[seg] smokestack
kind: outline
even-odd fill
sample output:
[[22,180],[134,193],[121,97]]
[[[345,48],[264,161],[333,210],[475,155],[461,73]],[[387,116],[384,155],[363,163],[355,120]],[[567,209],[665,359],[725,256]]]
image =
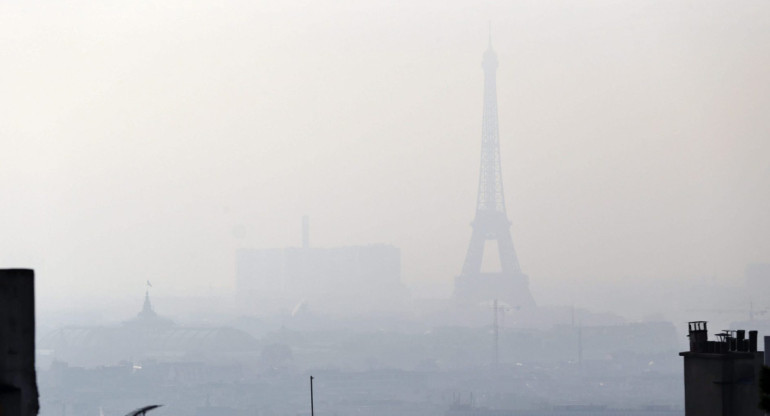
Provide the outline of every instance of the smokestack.
[[737,330],[736,333],[736,346],[735,351],[748,352],[749,348],[748,341],[745,336],[745,330]]
[[688,323],[688,335],[690,343],[690,352],[705,352],[707,345],[708,332],[707,329],[707,321],[693,321]]
[[309,248],[309,218],[306,214],[302,218],[302,248],[306,248],[305,249]]
[[0,273],[0,388],[3,392],[0,396],[0,409],[3,415],[11,415],[36,416],[39,408],[35,368],[35,316],[34,293],[34,271],[29,269],[2,269]]

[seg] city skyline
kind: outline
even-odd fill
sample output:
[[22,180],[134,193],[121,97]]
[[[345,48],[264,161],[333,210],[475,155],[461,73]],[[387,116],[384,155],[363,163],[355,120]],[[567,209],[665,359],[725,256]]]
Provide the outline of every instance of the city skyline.
[[[476,185],[482,73],[477,65],[491,15],[501,67],[498,81],[505,180],[518,252],[537,297],[554,303],[567,297],[558,288],[583,284],[600,291],[604,284],[625,288],[642,280],[657,283],[704,277],[720,284],[740,284],[746,264],[768,260],[767,184],[767,83],[762,82],[767,58],[760,52],[770,38],[759,1],[731,8],[713,2],[694,9],[682,1],[646,7],[629,2],[590,5],[490,4],[471,9],[463,2],[451,2],[434,20],[419,17],[433,10],[428,2],[402,9],[379,3],[359,7],[330,1],[302,11],[270,3],[249,6],[193,4],[148,12],[149,2],[130,9],[116,5],[55,5],[45,8],[4,3],[2,36],[15,42],[2,73],[5,163],[0,168],[0,188],[8,201],[0,225],[9,238],[2,247],[4,266],[24,265],[38,269],[40,297],[63,306],[73,299],[121,297],[150,278],[160,293],[205,293],[212,287],[227,291],[234,282],[234,253],[237,248],[299,245],[301,215],[312,217],[314,245],[331,246],[385,242],[402,248],[404,281],[418,294],[448,294],[466,251]],[[330,13],[341,16],[334,26],[323,22]]]

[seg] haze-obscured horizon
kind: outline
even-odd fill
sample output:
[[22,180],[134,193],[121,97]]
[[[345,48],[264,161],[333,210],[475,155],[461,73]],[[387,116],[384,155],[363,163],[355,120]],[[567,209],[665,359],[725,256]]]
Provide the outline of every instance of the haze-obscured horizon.
[[417,296],[448,296],[467,249],[478,178],[483,73],[480,66],[491,19],[493,46],[499,57],[498,83],[503,179],[516,251],[538,303],[592,303],[611,291],[678,284],[693,279],[741,285],[746,264],[770,261],[770,166],[769,3],[761,1],[727,2],[706,1],[482,2],[195,2],[12,2],[0,4],[0,25],[4,62],[0,69],[0,191],[4,200],[0,222],[0,267],[34,267],[38,277],[38,308],[93,304],[126,297],[138,300],[147,279],[161,296],[224,293],[234,288],[235,249],[299,246],[301,215],[310,215],[310,244],[323,247],[377,243],[393,244],[401,249],[404,281]]

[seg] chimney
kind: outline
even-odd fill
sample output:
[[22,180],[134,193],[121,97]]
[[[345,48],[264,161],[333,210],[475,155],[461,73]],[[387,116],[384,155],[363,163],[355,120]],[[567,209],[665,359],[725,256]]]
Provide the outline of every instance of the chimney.
[[688,336],[690,340],[690,352],[705,352],[707,343],[708,334],[706,321],[694,321],[688,323],[689,332]]
[[770,366],[770,336],[764,336],[764,365],[769,366]]

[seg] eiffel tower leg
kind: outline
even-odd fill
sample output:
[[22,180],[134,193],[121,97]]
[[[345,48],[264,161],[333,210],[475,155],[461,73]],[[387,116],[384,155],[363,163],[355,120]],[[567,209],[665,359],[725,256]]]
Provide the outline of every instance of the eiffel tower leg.
[[485,240],[483,233],[478,230],[479,229],[474,227],[462,271],[462,274],[467,275],[475,274],[480,272],[482,264],[484,252]]
[[506,228],[504,228],[498,232],[497,242],[501,267],[502,272],[507,274],[510,273],[520,273],[521,271],[520,267],[510,233],[510,231]]

